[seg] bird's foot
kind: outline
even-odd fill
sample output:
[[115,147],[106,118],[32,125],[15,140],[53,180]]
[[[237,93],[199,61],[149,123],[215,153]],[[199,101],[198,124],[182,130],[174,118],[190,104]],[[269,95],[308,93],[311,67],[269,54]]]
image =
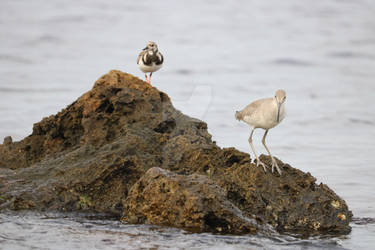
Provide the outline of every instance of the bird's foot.
[[258,159],[256,159],[256,164],[257,166],[261,165],[263,167],[265,174],[267,172],[266,167],[266,165]]
[[281,177],[281,172],[280,168],[279,168],[277,163],[275,159],[272,157],[272,172],[273,174],[275,167],[277,171],[280,175]]

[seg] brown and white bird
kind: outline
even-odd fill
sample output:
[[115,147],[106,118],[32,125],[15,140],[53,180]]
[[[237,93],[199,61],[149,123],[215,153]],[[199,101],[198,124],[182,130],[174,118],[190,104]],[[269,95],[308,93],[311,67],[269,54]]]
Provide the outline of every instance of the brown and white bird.
[[[151,79],[152,73],[158,70],[162,67],[164,59],[162,54],[158,51],[158,47],[156,43],[151,41],[149,42],[148,42],[146,47],[142,50],[138,57],[137,62],[138,65],[141,70],[141,71],[145,73],[145,76],[146,82],[151,83]],[[150,74],[148,78],[147,73],[151,73]]]
[[272,160],[272,173],[275,167],[281,176],[281,171],[266,144],[265,141],[269,128],[270,129],[274,127],[280,123],[284,118],[286,114],[285,111],[285,105],[286,95],[285,91],[280,89],[276,91],[274,98],[266,98],[255,101],[248,105],[241,111],[236,111],[235,118],[243,121],[251,126],[251,132],[250,136],[248,140],[252,150],[256,158],[257,162],[257,166],[262,165],[265,172],[266,170],[265,164],[259,160],[252,142],[252,137],[253,133],[256,128],[261,128],[265,129],[265,133],[263,137],[262,142],[264,146],[269,154]]

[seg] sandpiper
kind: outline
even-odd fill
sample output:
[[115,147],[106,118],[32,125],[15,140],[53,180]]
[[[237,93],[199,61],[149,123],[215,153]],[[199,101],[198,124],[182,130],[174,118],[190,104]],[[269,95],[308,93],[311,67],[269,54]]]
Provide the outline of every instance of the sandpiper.
[[[139,67],[145,74],[145,76],[146,82],[151,83],[151,79],[152,73],[158,70],[162,67],[164,59],[163,60],[163,55],[158,51],[158,47],[156,43],[151,41],[149,42],[148,42],[146,47],[142,50],[138,57],[137,62],[137,63]],[[151,73],[150,74],[148,78],[147,73]]]
[[281,171],[267,146],[265,142],[266,137],[269,129],[273,128],[277,125],[284,119],[285,115],[285,105],[286,95],[285,91],[280,89],[276,91],[274,98],[266,98],[255,101],[248,105],[241,111],[236,111],[235,118],[243,121],[251,126],[251,131],[250,136],[248,140],[252,150],[256,158],[257,166],[262,165],[266,173],[266,168],[264,163],[259,160],[252,142],[252,137],[253,133],[256,128],[261,128],[265,129],[265,132],[262,141],[263,144],[270,156],[272,160],[272,173],[275,167],[281,176]]

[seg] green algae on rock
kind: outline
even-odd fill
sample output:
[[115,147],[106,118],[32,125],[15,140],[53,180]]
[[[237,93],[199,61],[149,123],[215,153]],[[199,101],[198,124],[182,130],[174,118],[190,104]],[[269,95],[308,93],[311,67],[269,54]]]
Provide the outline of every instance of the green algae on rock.
[[[191,230],[230,233],[251,233],[268,230],[264,225],[271,225],[280,232],[287,231],[303,234],[335,233],[345,234],[351,231],[349,225],[352,215],[344,201],[324,184],[317,185],[315,178],[280,161],[278,163],[283,172],[282,176],[264,171],[251,163],[249,155],[232,148],[220,148],[212,141],[205,122],[186,116],[174,108],[168,96],[154,87],[129,74],[113,70],[96,81],[93,88],[57,114],[46,118],[34,125],[32,134],[21,141],[14,143],[9,136],[0,147],[0,209],[22,209],[75,211],[79,210],[110,213],[132,223],[141,223],[145,222],[185,228]],[[155,172],[169,184],[174,183],[175,192],[165,192],[161,189],[140,189],[141,184],[149,187],[152,183],[160,185],[149,177]],[[192,206],[200,207],[205,204],[198,214],[188,209],[176,192],[181,191],[188,192]],[[175,207],[156,206],[152,209],[143,208],[151,202],[158,205],[162,201]],[[270,163],[269,157],[261,156],[263,161]],[[179,214],[172,216],[173,209]],[[193,182],[191,178],[197,178],[198,182]]]

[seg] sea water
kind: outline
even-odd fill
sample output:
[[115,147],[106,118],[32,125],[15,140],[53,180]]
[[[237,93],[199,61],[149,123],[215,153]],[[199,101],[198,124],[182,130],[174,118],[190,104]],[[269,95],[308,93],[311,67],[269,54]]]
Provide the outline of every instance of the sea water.
[[[0,214],[0,249],[135,249],[139,248],[246,249],[319,249],[326,248],[373,249],[375,245],[375,153],[375,2],[371,0],[338,0],[316,1],[301,0],[203,1],[97,1],[83,1],[1,0],[0,6],[0,140],[10,134],[16,142],[31,133],[33,124],[65,107],[91,88],[95,80],[113,68],[144,78],[136,63],[137,55],[149,40],[157,42],[165,60],[163,68],[152,76],[152,84],[169,95],[175,107],[188,115],[204,120],[215,141],[222,147],[235,147],[245,152],[251,152],[247,141],[250,128],[234,119],[234,113],[256,99],[273,96],[278,88],[286,89],[287,116],[283,122],[268,133],[267,142],[274,155],[295,167],[310,173],[329,186],[347,202],[355,217],[352,233],[346,236],[300,239],[287,235],[271,238],[260,236],[223,236],[208,234],[192,234],[172,228],[126,225],[114,220],[74,214],[6,213]],[[267,153],[261,144],[262,130],[257,130],[253,138],[258,153]]]

